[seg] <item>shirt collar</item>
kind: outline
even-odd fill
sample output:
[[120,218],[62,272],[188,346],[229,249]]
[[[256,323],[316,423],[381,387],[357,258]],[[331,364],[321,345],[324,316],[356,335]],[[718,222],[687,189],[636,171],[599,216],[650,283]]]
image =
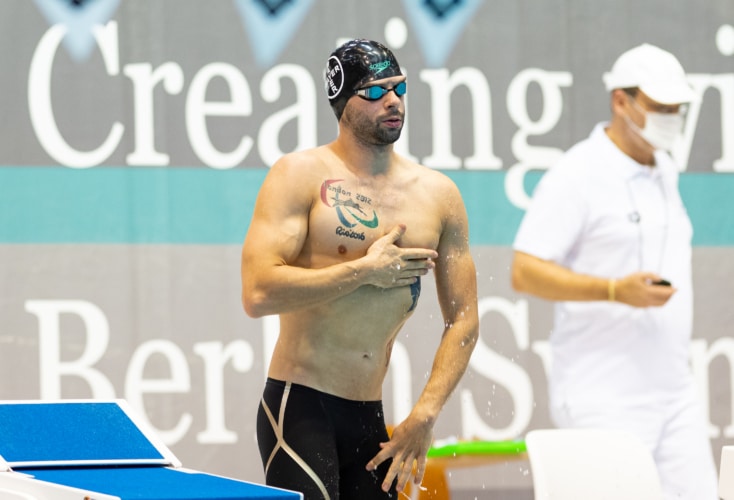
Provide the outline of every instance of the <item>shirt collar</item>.
[[600,157],[605,158],[607,163],[624,179],[629,179],[637,177],[646,177],[654,179],[662,176],[664,162],[661,154],[656,153],[656,166],[652,167],[645,165],[639,163],[620,150],[614,142],[610,139],[605,130],[609,126],[609,122],[602,122],[597,124],[591,132],[590,139],[600,145],[600,149],[599,153]]

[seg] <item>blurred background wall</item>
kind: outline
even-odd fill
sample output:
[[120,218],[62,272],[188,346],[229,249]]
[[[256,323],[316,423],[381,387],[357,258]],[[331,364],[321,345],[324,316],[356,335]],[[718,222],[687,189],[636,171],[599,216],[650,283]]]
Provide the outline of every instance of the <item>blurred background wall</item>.
[[[690,110],[685,139],[674,155],[682,170],[681,190],[694,226],[695,325],[692,361],[706,405],[717,463],[721,445],[734,443],[732,298],[734,294],[734,6],[730,0],[680,1],[519,0],[512,2],[476,0],[376,0],[368,2],[320,0],[3,0],[0,11],[0,399],[125,398],[139,411],[187,466],[256,482],[263,481],[254,435],[254,416],[277,327],[277,318],[248,319],[240,307],[239,253],[259,186],[268,168],[283,153],[332,141],[338,128],[323,91],[322,71],[328,55],[342,38],[365,37],[386,42],[395,52],[408,77],[407,122],[397,150],[452,177],[461,189],[469,212],[472,248],[478,268],[482,336],[468,372],[437,423],[436,438],[516,439],[533,428],[550,426],[546,406],[547,341],[552,319],[551,304],[515,294],[508,283],[512,239],[535,183],[562,151],[589,134],[594,124],[609,117],[608,99],[601,78],[622,51],[646,41],[677,54],[701,98]],[[425,381],[443,323],[429,279],[416,312],[398,339],[384,393],[388,420],[396,422],[407,413]],[[453,471],[450,484],[462,498],[531,498],[528,463]]]

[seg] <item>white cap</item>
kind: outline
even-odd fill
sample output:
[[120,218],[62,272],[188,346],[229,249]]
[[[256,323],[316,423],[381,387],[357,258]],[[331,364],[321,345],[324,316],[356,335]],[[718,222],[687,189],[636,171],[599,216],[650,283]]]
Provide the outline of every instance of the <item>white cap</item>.
[[627,51],[620,56],[614,64],[611,71],[604,74],[603,78],[607,91],[626,88],[639,88],[642,92],[655,101],[662,104],[675,104],[686,103],[696,99],[696,94],[687,82],[685,72],[678,60],[670,53],[650,44],[645,43]]

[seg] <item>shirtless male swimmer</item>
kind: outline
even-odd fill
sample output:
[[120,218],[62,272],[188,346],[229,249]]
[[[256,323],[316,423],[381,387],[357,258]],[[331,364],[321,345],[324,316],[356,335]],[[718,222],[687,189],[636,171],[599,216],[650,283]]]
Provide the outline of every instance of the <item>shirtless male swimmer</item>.
[[[272,166],[260,190],[242,252],[242,302],[249,316],[280,315],[280,329],[257,418],[257,436],[267,484],[304,493],[304,499],[355,500],[397,498],[415,470],[414,483],[421,483],[434,425],[441,410],[464,373],[478,336],[478,322],[475,267],[469,250],[467,213],[458,188],[445,175],[401,157],[392,150],[403,126],[406,79],[390,49],[371,40],[352,40],[337,48],[327,60],[326,92],[339,122],[338,138],[327,145],[286,155]],[[396,426],[390,438],[387,433],[382,408],[382,388],[394,341],[415,307],[420,293],[420,278],[433,271],[445,326],[428,381],[408,417]]]

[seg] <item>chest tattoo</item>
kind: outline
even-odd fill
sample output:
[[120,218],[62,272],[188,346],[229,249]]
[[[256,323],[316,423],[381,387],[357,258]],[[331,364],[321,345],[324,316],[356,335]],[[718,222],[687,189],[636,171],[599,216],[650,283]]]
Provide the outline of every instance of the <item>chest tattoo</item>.
[[320,193],[321,200],[324,205],[334,209],[341,225],[335,232],[340,236],[364,240],[364,234],[352,228],[361,226],[373,229],[378,227],[379,222],[377,213],[372,207],[372,202],[371,198],[358,193],[354,193],[340,184],[345,179],[328,179],[322,183]]

